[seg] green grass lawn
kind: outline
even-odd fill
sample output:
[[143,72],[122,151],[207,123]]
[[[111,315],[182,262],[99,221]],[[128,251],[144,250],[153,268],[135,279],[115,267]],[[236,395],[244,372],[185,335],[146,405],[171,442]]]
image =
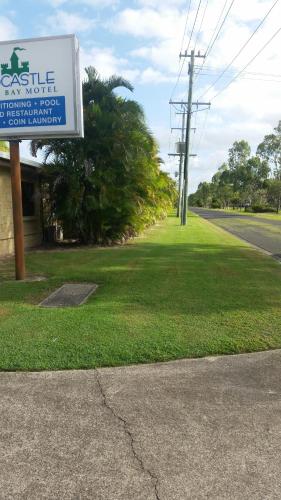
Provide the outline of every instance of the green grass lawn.
[[[28,273],[46,275],[49,279],[44,282],[14,282],[11,278],[12,260],[2,262],[0,272],[0,370],[29,370],[83,368],[169,360],[178,358],[253,351],[281,347],[281,267],[276,261],[259,253],[223,230],[192,214],[186,228],[180,227],[177,218],[171,217],[149,230],[142,236],[126,246],[111,248],[85,248],[61,251],[39,251],[27,254]],[[64,282],[92,282],[100,284],[97,293],[89,299],[88,303],[77,308],[63,309],[43,309],[36,304]]]

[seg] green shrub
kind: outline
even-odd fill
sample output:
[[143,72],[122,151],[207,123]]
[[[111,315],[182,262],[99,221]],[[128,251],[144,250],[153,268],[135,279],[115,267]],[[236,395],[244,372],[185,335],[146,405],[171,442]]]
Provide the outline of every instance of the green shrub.
[[253,205],[251,208],[254,213],[268,213],[275,212],[275,209],[271,207],[259,205]]
[[219,201],[215,200],[213,202],[212,200],[211,206],[211,208],[216,209],[222,208],[221,207],[221,203],[220,205]]

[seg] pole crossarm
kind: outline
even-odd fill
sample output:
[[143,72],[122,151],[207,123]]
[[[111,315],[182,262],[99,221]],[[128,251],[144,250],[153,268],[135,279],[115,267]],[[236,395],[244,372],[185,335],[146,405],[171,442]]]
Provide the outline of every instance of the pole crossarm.
[[[184,156],[183,154],[179,153],[169,153],[168,156],[175,157],[179,157]],[[189,154],[189,157],[197,157],[197,154]]]
[[[182,127],[171,127],[172,132],[174,130],[182,130]],[[193,127],[190,129],[193,130],[194,132],[197,130],[195,129],[197,128]]]
[[209,106],[210,108],[211,104],[210,102],[201,102],[195,101],[197,102],[192,102],[192,106],[193,105],[198,107],[199,106]]
[[174,105],[187,105],[188,103],[189,102],[181,101],[173,101],[171,100],[170,99],[169,104]]
[[[211,106],[211,102],[204,102],[194,101],[196,102],[192,102],[192,105],[197,107],[202,106]],[[188,102],[186,101],[171,101],[170,99],[169,104],[174,105],[178,105],[187,106],[188,104]],[[178,113],[176,114],[180,114],[182,113]]]
[[[186,50],[185,52],[179,54],[179,57],[182,58],[192,57],[192,54],[188,54]],[[205,53],[204,55],[202,55],[199,50],[198,53],[195,55],[194,53],[194,57],[198,58],[202,58],[205,59],[206,57]]]

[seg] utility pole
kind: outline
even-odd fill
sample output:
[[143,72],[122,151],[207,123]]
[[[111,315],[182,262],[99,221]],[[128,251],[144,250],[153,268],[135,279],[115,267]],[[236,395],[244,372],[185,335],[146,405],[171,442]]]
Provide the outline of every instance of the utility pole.
[[[176,154],[171,154],[168,156],[180,156],[181,160],[180,166],[181,178],[181,183],[182,187],[180,191],[181,195],[180,207],[181,215],[181,225],[187,225],[188,199],[188,180],[189,162],[189,158],[198,155],[190,154],[190,132],[195,129],[191,129],[192,106],[196,106],[196,111],[198,111],[199,106],[206,106],[208,107],[203,109],[209,109],[211,103],[203,102],[192,102],[193,87],[194,69],[195,58],[205,58],[205,55],[201,55],[199,51],[196,55],[194,50],[192,50],[189,56],[186,51],[180,54],[180,57],[190,57],[191,59],[189,66],[189,78],[188,101],[170,101],[170,104],[175,105],[180,105],[182,110],[184,108],[184,118],[186,118],[185,137],[183,135],[182,141],[184,144],[184,155]],[[182,161],[184,157],[183,170],[182,167]],[[181,115],[182,113],[176,113]]]
[[[177,217],[179,217],[181,213],[182,199],[182,190],[183,166],[183,155],[181,151],[179,162],[179,177],[178,196],[177,215]],[[186,112],[184,111],[182,115],[182,120],[181,139],[181,144],[184,140],[184,136],[185,122]]]
[[190,57],[191,59],[189,66],[189,88],[188,92],[187,113],[186,127],[185,144],[184,168],[183,191],[183,205],[181,221],[181,225],[186,225],[187,221],[188,201],[188,172],[189,168],[190,146],[191,117],[192,115],[192,106],[193,104],[197,105],[197,110],[199,105],[206,104],[208,103],[193,103],[192,100],[193,87],[194,67],[195,57],[206,58],[200,54],[200,51],[196,56],[194,49],[189,56],[186,52],[184,54],[180,54],[180,57]]
[[[180,217],[182,213],[183,189],[183,167],[184,153],[181,149],[180,153],[173,154],[169,154],[169,156],[179,156],[179,173],[178,194],[177,217]],[[181,144],[184,144],[185,136],[185,131],[186,123],[185,125],[186,115],[186,110],[182,111],[175,114],[183,116],[182,117],[182,126],[180,127],[171,127],[171,131],[176,130],[182,131],[181,132]],[[190,131],[191,130],[195,132],[197,128],[191,127]],[[170,104],[174,104],[174,102],[170,100]],[[192,156],[198,156],[196,155],[189,155]]]
[[193,86],[194,64],[195,58],[194,53],[194,49],[191,52],[191,61],[189,67],[189,89],[188,93],[187,116],[186,126],[185,143],[184,170],[183,181],[183,207],[181,217],[181,224],[185,226],[187,222],[188,194],[188,174],[189,160],[190,138],[191,117],[192,111],[192,96]]

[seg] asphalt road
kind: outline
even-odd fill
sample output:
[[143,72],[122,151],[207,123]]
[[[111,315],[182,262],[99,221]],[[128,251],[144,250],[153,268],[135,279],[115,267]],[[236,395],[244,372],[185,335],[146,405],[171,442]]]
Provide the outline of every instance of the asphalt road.
[[281,221],[265,219],[258,217],[237,214],[228,212],[204,209],[205,208],[190,208],[190,210],[218,226],[231,233],[268,252],[276,259],[281,259]]
[[0,373],[0,500],[6,500],[190,500],[204,499],[223,500],[272,500],[281,498],[281,404],[280,381],[281,350],[260,353],[178,361],[168,363],[84,371],[45,372],[37,373]]

